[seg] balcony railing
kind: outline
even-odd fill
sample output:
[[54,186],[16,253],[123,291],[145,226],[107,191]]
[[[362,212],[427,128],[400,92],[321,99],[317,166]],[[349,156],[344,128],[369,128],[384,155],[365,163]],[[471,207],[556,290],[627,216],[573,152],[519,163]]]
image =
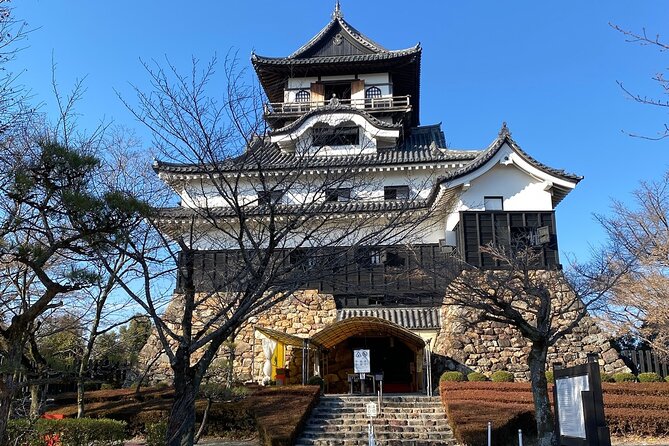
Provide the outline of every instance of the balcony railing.
[[284,116],[299,115],[309,111],[321,108],[343,106],[356,108],[371,112],[394,111],[404,111],[410,109],[411,105],[410,100],[410,96],[398,96],[360,99],[341,99],[321,101],[301,102],[265,103],[265,116]]

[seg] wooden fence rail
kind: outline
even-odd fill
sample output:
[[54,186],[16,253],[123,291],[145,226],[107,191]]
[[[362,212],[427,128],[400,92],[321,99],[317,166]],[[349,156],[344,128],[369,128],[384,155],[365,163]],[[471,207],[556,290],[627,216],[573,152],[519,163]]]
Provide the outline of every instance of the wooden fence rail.
[[669,376],[669,362],[665,359],[660,359],[659,355],[651,350],[621,350],[621,355],[629,360],[628,363],[631,363],[634,372],[641,373],[654,372],[664,378]]

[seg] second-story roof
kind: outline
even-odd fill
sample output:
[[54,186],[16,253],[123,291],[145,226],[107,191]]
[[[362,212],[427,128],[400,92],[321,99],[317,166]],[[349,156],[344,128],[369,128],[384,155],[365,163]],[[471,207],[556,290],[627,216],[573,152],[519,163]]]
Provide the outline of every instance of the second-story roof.
[[347,155],[301,155],[281,151],[276,144],[267,144],[266,139],[257,138],[247,152],[238,157],[227,160],[218,165],[175,163],[155,161],[154,171],[170,175],[193,175],[213,173],[238,172],[240,169],[253,170],[255,166],[260,166],[265,170],[304,169],[345,166],[374,167],[419,164],[448,164],[449,168],[456,169],[469,163],[479,155],[480,151],[466,150],[453,150],[445,148],[445,140],[440,124],[413,128],[396,147],[378,150],[374,153]]

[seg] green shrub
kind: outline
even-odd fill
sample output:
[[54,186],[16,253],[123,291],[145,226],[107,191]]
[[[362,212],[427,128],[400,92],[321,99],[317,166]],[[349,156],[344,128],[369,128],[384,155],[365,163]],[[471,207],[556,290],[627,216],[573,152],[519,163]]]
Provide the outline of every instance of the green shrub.
[[40,419],[32,423],[25,420],[10,420],[9,431],[10,444],[42,445],[46,437],[58,438],[60,446],[88,446],[92,444],[99,446],[111,446],[124,445],[126,422],[107,419],[97,419],[84,418],[80,419],[62,419],[58,420],[46,419]]
[[552,384],[555,382],[554,377],[554,373],[551,371],[546,371],[545,374],[547,381],[547,382]]
[[665,376],[665,381],[668,382],[669,382],[669,374],[666,378]]
[[646,373],[639,373],[638,378],[639,382],[662,382],[662,380],[661,376],[656,373],[650,372]]
[[162,446],[166,444],[167,434],[167,420],[163,420],[158,422],[146,425],[146,446]]
[[476,372],[472,372],[467,375],[467,380],[470,381],[486,381],[489,379],[482,373]]
[[617,373],[613,375],[613,378],[616,383],[627,382],[636,382],[637,378],[634,374],[630,373]]
[[100,390],[113,390],[118,388],[115,384],[109,383],[104,383],[100,385]]
[[514,380],[514,375],[508,371],[498,370],[491,375],[491,380],[494,382],[513,382]]
[[602,383],[606,382],[610,383],[615,382],[615,381],[612,374],[605,372],[603,371],[604,370],[600,371],[600,379]]
[[441,381],[456,381],[460,382],[461,381],[465,381],[465,376],[463,373],[456,371],[446,371],[441,375],[440,380]]
[[308,385],[317,385],[321,387],[323,390],[324,382],[323,378],[317,375],[314,376],[310,377],[307,382]]

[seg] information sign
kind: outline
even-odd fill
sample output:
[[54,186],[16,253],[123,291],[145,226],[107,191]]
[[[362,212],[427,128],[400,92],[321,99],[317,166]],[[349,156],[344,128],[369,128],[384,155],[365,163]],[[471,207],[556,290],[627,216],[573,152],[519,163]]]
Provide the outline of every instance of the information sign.
[[377,404],[374,402],[370,402],[366,404],[366,409],[367,415],[370,419],[371,418],[377,417],[378,411]]
[[583,404],[582,391],[590,391],[589,384],[588,375],[577,376],[560,378],[555,380],[558,402],[559,425],[560,435],[565,436],[586,439],[585,414]]
[[359,349],[354,351],[354,373],[360,374],[361,373],[370,373],[371,369],[370,356],[370,350],[366,349]]

